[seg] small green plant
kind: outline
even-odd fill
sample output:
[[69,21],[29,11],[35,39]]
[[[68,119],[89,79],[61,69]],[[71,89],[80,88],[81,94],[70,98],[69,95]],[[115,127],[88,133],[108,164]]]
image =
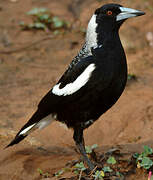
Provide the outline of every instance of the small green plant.
[[118,171],[116,172],[116,176],[118,176],[118,177],[123,179],[124,178],[123,174]]
[[103,167],[102,169],[104,172],[105,173],[109,172],[107,173],[114,171],[108,166]]
[[97,170],[92,176],[93,176],[95,180],[98,179],[103,180],[104,175],[105,177],[104,171],[100,170],[102,171]]
[[144,146],[144,151],[143,152],[139,154],[140,153],[136,153],[132,156],[136,159],[137,166],[138,168],[142,168],[141,167],[145,169],[150,169],[153,165],[153,161],[149,158],[151,157],[147,157],[152,154],[153,154],[153,152],[152,148],[148,147],[149,146]]
[[[69,23],[65,21],[60,19],[59,17],[55,16],[52,15],[47,8],[34,8],[28,12],[27,11],[27,15],[30,15],[32,18],[33,22],[29,24],[25,24],[22,20],[20,23],[20,27],[21,26],[23,30],[35,29],[48,30],[46,29],[52,30],[50,29],[55,30],[62,28],[68,27],[69,25]],[[57,30],[56,33],[57,35]]]
[[55,174],[56,177],[60,177],[64,172],[64,170],[62,169],[57,172]]
[[62,169],[58,171],[55,173],[55,177],[59,177],[65,173],[66,172],[72,171],[71,170],[71,168],[62,168]]
[[52,18],[52,22],[53,28],[57,29],[60,28],[64,27],[66,22],[60,19],[59,17],[55,16],[53,17]]
[[107,161],[108,164],[112,164],[112,165],[116,164],[116,159],[112,156],[110,156]]
[[42,177],[44,178],[48,178],[50,176],[48,172],[44,173],[39,167],[37,170]]
[[96,144],[91,145],[93,146],[85,146],[85,149],[87,154],[91,154],[94,149],[98,147],[98,145]]
[[136,75],[134,74],[128,74],[128,80],[136,80]]
[[75,164],[74,168],[74,172],[75,174],[79,174],[81,170],[82,171],[85,171],[86,169],[83,162],[81,162],[76,164]]

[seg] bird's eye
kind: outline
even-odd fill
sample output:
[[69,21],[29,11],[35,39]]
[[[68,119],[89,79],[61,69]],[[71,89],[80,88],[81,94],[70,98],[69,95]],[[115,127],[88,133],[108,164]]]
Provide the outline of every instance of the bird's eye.
[[114,13],[110,10],[109,10],[105,13],[109,16],[113,14]]

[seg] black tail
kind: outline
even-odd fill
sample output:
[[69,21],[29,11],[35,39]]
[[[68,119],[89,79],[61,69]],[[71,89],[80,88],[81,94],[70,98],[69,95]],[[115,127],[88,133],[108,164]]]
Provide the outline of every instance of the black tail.
[[27,135],[23,136],[23,135],[18,136],[17,134],[16,136],[4,149],[8,148],[10,146],[17,144],[24,139]]
[[21,129],[17,134],[15,137],[5,148],[7,148],[18,143],[24,139],[32,129],[34,129],[36,124],[42,119],[51,113],[49,113],[49,112],[38,109],[33,115],[30,119]]

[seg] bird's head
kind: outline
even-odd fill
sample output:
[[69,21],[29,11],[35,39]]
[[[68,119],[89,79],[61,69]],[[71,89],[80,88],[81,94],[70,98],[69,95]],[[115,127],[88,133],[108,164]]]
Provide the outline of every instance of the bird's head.
[[107,4],[103,6],[97,9],[96,8],[95,14],[96,18],[96,22],[99,23],[99,24],[104,22],[108,24],[111,23],[109,24],[113,23],[116,24],[121,25],[126,19],[138,16],[144,15],[145,13],[141,11],[129,8],[124,7],[118,4]]
[[86,41],[88,46],[92,47],[96,47],[99,43],[97,42],[97,38],[99,35],[102,42],[102,38],[106,35],[103,34],[116,31],[117,33],[119,29],[122,24],[126,19],[138,16],[144,15],[145,13],[141,11],[129,8],[124,7],[118,4],[107,4],[95,10],[95,12],[89,22],[88,25],[86,37]]

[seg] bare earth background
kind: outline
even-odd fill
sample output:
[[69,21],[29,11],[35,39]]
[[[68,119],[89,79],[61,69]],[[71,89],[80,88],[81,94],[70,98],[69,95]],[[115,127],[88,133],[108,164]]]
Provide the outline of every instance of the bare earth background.
[[[78,159],[79,155],[76,153],[71,130],[67,130],[64,126],[57,122],[52,123],[51,125],[42,131],[36,131],[20,144],[8,149],[2,150],[10,141],[21,127],[30,117],[35,110],[40,100],[45,94],[57,81],[65,70],[67,66],[80,48],[84,40],[83,34],[78,31],[79,27],[86,27],[87,23],[95,9],[103,4],[110,2],[120,3],[125,6],[145,11],[147,14],[141,17],[128,20],[122,27],[120,31],[120,36],[127,55],[129,72],[135,74],[137,78],[136,81],[129,82],[122,96],[113,108],[106,113],[93,125],[89,129],[85,131],[85,140],[87,145],[98,144],[97,152],[107,150],[112,147],[117,147],[118,145],[129,152],[141,151],[144,144],[153,147],[153,19],[153,0],[147,0],[111,1],[105,0],[101,1],[91,0],[59,0],[25,0],[0,0],[0,180],[39,180],[41,178],[37,170],[39,168],[44,171],[48,171],[53,174],[64,166],[68,161]],[[52,32],[34,31],[21,31],[19,24],[20,21],[28,22],[30,18],[25,13],[35,7],[44,7],[49,8],[52,13],[72,23],[73,25],[72,30],[66,32],[62,35],[58,35],[54,38],[49,38],[21,51],[12,53],[2,53],[2,51],[7,51],[20,48],[37,41],[47,36],[52,34]],[[135,175],[134,179],[138,179]],[[53,177],[47,179],[54,179]]]

